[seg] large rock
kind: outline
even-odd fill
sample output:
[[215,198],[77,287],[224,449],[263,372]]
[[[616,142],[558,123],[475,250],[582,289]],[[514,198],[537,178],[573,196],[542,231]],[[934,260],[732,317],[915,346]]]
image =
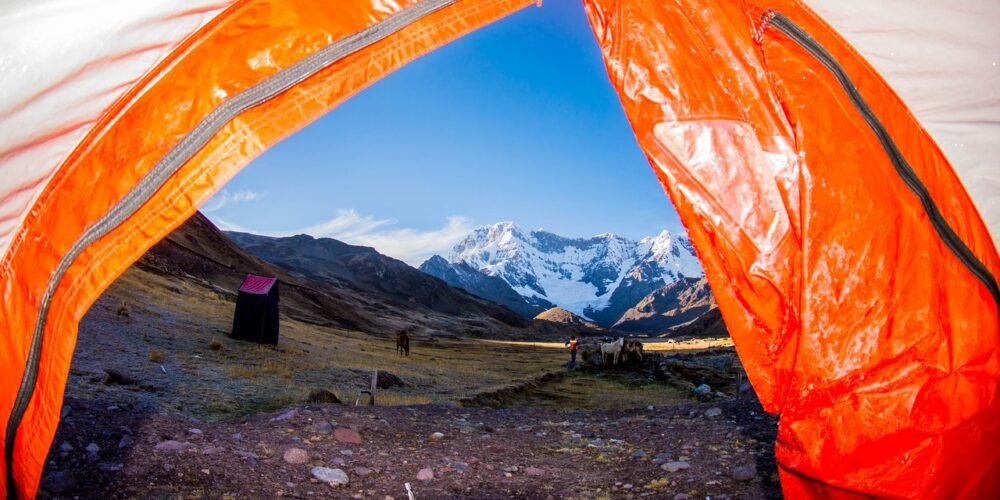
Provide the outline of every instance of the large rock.
[[754,466],[741,466],[735,468],[732,473],[733,479],[737,481],[751,481],[757,477],[757,472]]
[[300,448],[290,448],[284,452],[283,458],[285,462],[292,464],[302,464],[308,462],[310,457],[308,452]]
[[318,434],[328,434],[333,431],[333,425],[328,421],[324,420],[320,420],[309,425],[304,428],[306,432]]
[[671,462],[667,462],[660,467],[667,472],[675,472],[681,470],[689,469],[691,466],[688,462],[682,461],[675,461]]
[[317,466],[312,469],[311,473],[315,478],[332,486],[337,487],[349,484],[349,479],[346,473],[340,469]]
[[71,472],[67,471],[52,471],[43,477],[40,485],[42,489],[55,494],[62,494],[74,488],[76,484],[75,478]]
[[308,396],[308,402],[315,404],[331,403],[334,404],[343,404],[335,394],[325,389],[313,389]]
[[105,370],[106,376],[105,375],[104,383],[108,385],[135,385],[139,383],[136,378],[126,373],[123,370],[110,368]]
[[342,443],[355,444],[362,444],[362,439],[359,433],[352,429],[344,427],[335,428],[334,436],[337,441]]
[[379,371],[377,385],[378,388],[383,389],[389,389],[395,387],[406,387],[407,385],[401,378],[392,373],[383,371]]
[[434,479],[434,474],[432,469],[428,467],[429,468],[424,468],[419,471],[416,477],[417,480],[424,481],[429,481]]

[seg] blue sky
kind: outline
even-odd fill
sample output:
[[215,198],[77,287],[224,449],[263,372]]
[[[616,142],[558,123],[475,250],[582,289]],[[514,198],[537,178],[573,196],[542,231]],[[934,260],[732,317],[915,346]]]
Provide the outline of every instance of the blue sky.
[[433,253],[444,253],[474,227],[510,220],[526,229],[543,228],[572,238],[610,232],[633,238],[656,234],[663,229],[681,230],[677,216],[639,149],[608,77],[579,0],[545,0],[543,8],[529,7],[416,60],[367,89],[259,157],[202,207],[209,217],[224,228],[276,235],[306,233],[374,247],[386,254],[416,265]]

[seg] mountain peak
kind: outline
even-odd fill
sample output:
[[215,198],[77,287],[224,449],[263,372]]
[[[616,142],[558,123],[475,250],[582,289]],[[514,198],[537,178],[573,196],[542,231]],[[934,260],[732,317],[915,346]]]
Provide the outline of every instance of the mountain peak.
[[[611,304],[630,302],[633,294],[636,301],[657,287],[673,282],[682,277],[700,276],[702,272],[699,263],[683,237],[678,238],[665,231],[656,236],[636,241],[607,232],[586,238],[568,238],[542,229],[526,234],[514,222],[501,222],[476,229],[454,248],[447,258],[452,263],[463,263],[484,274],[501,278],[515,291],[529,301],[543,301],[557,305],[577,315],[586,316],[608,309]],[[642,291],[626,292],[621,287],[630,289],[641,285]],[[617,305],[612,309],[626,309],[634,304],[629,303],[623,308]],[[620,298],[623,293],[631,298]]]

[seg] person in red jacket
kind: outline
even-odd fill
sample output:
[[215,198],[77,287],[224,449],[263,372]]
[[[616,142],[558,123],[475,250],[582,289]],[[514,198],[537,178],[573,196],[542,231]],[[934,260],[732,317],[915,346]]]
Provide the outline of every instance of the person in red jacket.
[[574,367],[576,362],[576,357],[579,346],[579,342],[575,335],[568,340],[563,344],[569,347],[571,355],[570,367]]

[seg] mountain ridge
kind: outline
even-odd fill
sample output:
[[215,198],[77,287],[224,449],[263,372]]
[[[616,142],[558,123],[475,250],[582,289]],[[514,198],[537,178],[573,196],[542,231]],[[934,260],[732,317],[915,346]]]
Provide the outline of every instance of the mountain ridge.
[[[660,288],[686,279],[703,277],[703,270],[686,235],[676,236],[665,230],[657,235],[635,240],[605,232],[588,238],[569,238],[544,230],[526,231],[512,222],[506,221],[477,228],[452,248],[447,257],[436,255],[420,266],[422,270],[473,293],[516,309],[525,310],[524,302],[547,309],[556,306],[604,327],[613,327],[623,315]],[[483,287],[483,276],[501,279],[508,287],[503,287],[494,278],[488,290]],[[663,322],[645,321],[631,324],[658,324]]]

